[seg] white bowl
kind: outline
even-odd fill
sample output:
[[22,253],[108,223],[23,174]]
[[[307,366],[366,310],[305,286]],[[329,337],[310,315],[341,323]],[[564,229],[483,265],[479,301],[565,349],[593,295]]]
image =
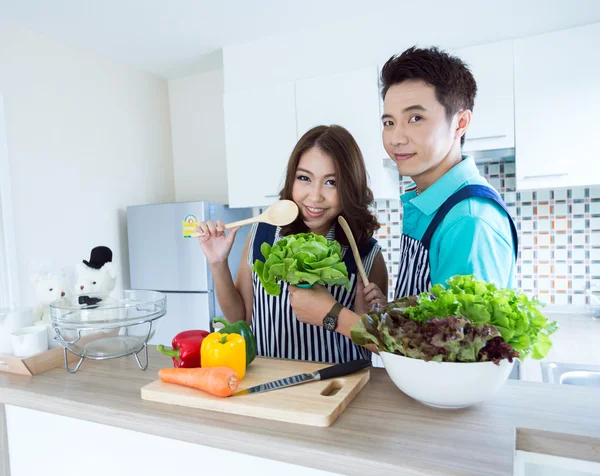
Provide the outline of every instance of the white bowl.
[[491,362],[460,363],[450,362],[437,362],[414,359],[386,352],[379,352],[386,370],[392,380],[399,389],[409,396],[427,405],[442,408],[463,408],[483,401],[494,395],[503,385],[511,372],[514,362],[503,359],[498,366]]

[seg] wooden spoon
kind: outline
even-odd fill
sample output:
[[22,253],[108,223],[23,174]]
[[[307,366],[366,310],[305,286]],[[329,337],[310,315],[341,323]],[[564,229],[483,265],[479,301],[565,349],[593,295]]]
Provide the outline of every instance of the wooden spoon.
[[347,238],[355,260],[356,262],[359,273],[365,287],[369,285],[369,281],[364,268],[357,246],[355,240],[348,224],[346,220],[340,215],[338,218],[338,222],[341,226]]
[[[234,228],[258,222],[261,223],[266,223],[277,226],[284,226],[290,224],[297,218],[299,211],[297,205],[292,200],[279,200],[271,205],[261,214],[257,216],[227,224],[223,227],[226,229]],[[200,233],[193,233],[191,237],[199,237]]]

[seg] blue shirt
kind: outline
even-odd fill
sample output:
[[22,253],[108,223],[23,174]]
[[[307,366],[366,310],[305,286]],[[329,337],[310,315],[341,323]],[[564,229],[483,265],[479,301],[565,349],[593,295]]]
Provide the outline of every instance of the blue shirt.
[[[513,287],[515,271],[514,247],[509,219],[506,213],[499,205],[488,199],[473,196],[457,204],[442,221],[433,235],[429,252],[430,274],[432,285],[442,283],[454,275],[467,275],[474,274],[476,278],[495,283],[498,287]],[[450,170],[436,182],[417,196],[415,190],[401,195],[403,206],[403,233],[417,240],[421,240],[428,226],[442,204],[454,193],[467,185],[475,184],[490,186],[486,179],[480,174],[472,158],[463,156],[463,160]]]

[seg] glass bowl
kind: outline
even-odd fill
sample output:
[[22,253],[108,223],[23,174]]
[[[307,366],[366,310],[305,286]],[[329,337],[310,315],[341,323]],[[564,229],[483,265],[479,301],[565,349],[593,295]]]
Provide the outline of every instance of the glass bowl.
[[65,349],[82,358],[97,360],[115,358],[138,353],[146,348],[147,341],[152,338],[156,329],[156,321],[166,314],[166,296],[161,292],[142,290],[125,290],[110,294],[102,293],[92,293],[80,296],[72,296],[55,301],[50,305],[52,323],[57,339]]

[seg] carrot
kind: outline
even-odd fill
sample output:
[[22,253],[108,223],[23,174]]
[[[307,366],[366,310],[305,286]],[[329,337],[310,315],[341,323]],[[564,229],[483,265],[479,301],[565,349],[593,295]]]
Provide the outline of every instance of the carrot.
[[238,379],[235,371],[227,367],[214,367],[210,368],[164,368],[159,371],[159,377],[163,382],[177,384],[195,388],[209,393],[213,395],[224,397],[229,396],[237,390],[238,386]]

